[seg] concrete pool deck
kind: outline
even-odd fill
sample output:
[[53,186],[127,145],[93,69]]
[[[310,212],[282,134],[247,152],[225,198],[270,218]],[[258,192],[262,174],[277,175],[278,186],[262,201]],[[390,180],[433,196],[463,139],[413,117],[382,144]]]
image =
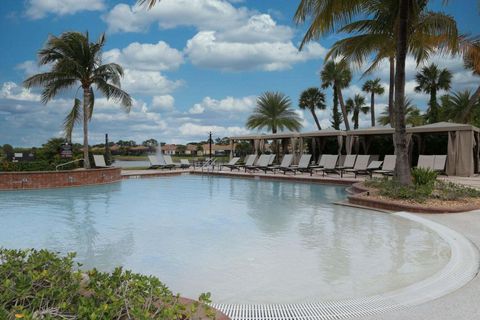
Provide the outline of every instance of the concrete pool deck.
[[[480,278],[478,275],[459,289],[433,300],[418,305],[410,306],[392,311],[364,317],[356,317],[356,319],[371,320],[376,320],[433,319],[437,320],[464,319],[469,320],[480,319],[480,305],[478,302],[478,298],[480,291]],[[416,216],[438,223],[451,229],[461,234],[471,241],[478,249],[480,246],[480,210],[471,212],[448,214],[413,214]],[[349,177],[341,178],[334,176],[323,177],[319,175],[311,177],[309,174],[283,176],[283,174],[276,175],[260,173],[250,173],[223,171],[219,172],[214,174],[234,176],[246,176],[251,177],[262,176],[300,181],[298,180],[321,182],[326,183],[351,184],[359,181],[363,181],[364,177],[354,179]],[[480,188],[480,177],[465,178],[461,177],[440,177],[442,179],[474,187]],[[152,172],[152,170],[128,170],[125,176],[139,177],[146,176],[158,176],[172,174],[167,171],[159,172]],[[172,172],[178,174],[183,172],[194,173],[201,173],[201,170],[177,170]]]
[[[407,319],[426,320],[449,320],[453,319],[472,320],[480,319],[480,306],[479,302],[480,286],[480,278],[477,273],[477,276],[461,288],[444,296],[428,302],[402,310],[398,310],[394,312],[359,318],[365,320],[403,320]],[[415,214],[441,224],[460,233],[470,240],[477,248],[480,247],[480,211],[450,214]]]

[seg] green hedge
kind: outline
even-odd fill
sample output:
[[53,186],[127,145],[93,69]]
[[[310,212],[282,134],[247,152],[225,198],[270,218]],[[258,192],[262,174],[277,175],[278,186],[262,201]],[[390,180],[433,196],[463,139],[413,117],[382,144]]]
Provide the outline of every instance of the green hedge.
[[[51,162],[44,160],[37,160],[39,161],[18,162],[14,162],[4,161],[0,162],[0,171],[8,172],[21,171],[55,171],[57,165],[71,161],[72,160],[64,161],[59,161]],[[73,169],[78,168],[79,162],[75,163],[69,164],[60,168],[62,170],[69,170]]]
[[181,303],[178,295],[173,295],[171,291],[156,277],[137,274],[117,268],[111,273],[101,272],[95,269],[84,272],[79,270],[80,265],[74,263],[74,253],[64,256],[45,250],[16,250],[0,249],[0,319],[10,320],[21,319],[31,320],[36,319],[54,320],[61,319],[166,319],[189,319],[200,311],[210,319],[214,318],[214,311],[203,303],[209,302],[209,294],[202,294],[199,299],[200,303],[194,303],[188,306]]

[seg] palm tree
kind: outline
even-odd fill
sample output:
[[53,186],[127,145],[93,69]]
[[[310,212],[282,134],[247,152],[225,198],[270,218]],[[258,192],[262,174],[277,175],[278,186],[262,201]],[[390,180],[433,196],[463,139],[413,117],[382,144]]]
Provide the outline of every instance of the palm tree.
[[451,121],[467,123],[478,125],[478,122],[480,114],[480,100],[478,100],[473,104],[473,108],[469,108],[470,101],[472,100],[472,93],[467,90],[459,92],[455,92],[450,95],[445,95],[440,98],[441,102],[441,106],[439,109],[439,119],[442,121]]
[[[415,28],[414,19],[426,11],[428,0],[389,0],[395,7],[390,12],[393,19],[386,20],[391,27],[383,31],[376,29],[377,33],[391,33],[395,45],[390,47],[395,49],[395,77],[394,86],[389,86],[395,88],[394,99],[390,99],[390,107],[395,100],[395,106],[390,113],[395,115],[395,148],[397,156],[395,178],[401,185],[411,185],[411,176],[408,155],[405,116],[405,64],[411,36]],[[352,22],[355,18],[362,19],[372,16],[381,21],[377,4],[383,0],[301,0],[294,18],[297,23],[303,23],[307,20],[312,21],[301,43],[300,51],[305,43],[339,29]],[[443,32],[437,32],[440,21],[436,19],[424,27],[433,31],[434,36],[449,43],[451,48],[455,48],[458,37],[447,37]],[[362,49],[370,54],[372,50]],[[456,27],[449,31],[456,31]],[[388,56],[393,57],[389,51]]]
[[[425,122],[425,116],[421,115],[420,111],[416,106],[412,104],[411,100],[407,99],[409,100],[406,100],[406,124],[413,127],[423,125]],[[381,113],[380,118],[379,116],[378,121],[380,124],[385,126],[390,124],[391,118],[389,113],[389,109],[386,109],[385,111]]]
[[129,112],[132,102],[131,97],[120,88],[120,79],[123,75],[123,70],[121,66],[115,63],[101,64],[101,52],[105,42],[105,34],[101,35],[97,42],[90,42],[88,33],[70,32],[65,32],[58,37],[50,36],[44,48],[38,52],[40,65],[52,65],[51,71],[34,75],[23,81],[26,88],[37,86],[43,86],[42,102],[46,104],[57,95],[59,91],[69,89],[79,85],[77,91],[81,89],[83,93],[83,108],[81,101],[75,97],[73,108],[65,120],[64,126],[67,138],[71,138],[71,133],[75,124],[83,119],[83,132],[84,142],[83,146],[84,158],[84,168],[90,168],[88,149],[88,123],[92,117],[94,102],[94,94],[93,85],[108,99],[112,98],[123,106]]
[[316,114],[315,109],[324,110],[326,109],[325,96],[323,92],[319,89],[315,87],[312,87],[302,92],[299,101],[299,108],[303,110],[308,109],[311,113],[317,126],[318,130],[321,130],[321,127],[318,118]]
[[371,123],[372,127],[375,127],[375,94],[379,95],[383,95],[385,91],[384,87],[382,86],[380,82],[380,78],[376,78],[375,80],[369,80],[364,83],[362,89],[364,91],[371,94],[371,98],[370,100],[371,104],[370,108],[371,118]]
[[341,61],[337,63],[333,61],[328,61],[321,72],[322,88],[327,88],[331,86],[333,87],[334,102],[337,96],[340,103],[343,118],[346,130],[349,131],[350,129],[347,112],[344,101],[342,93],[342,89],[347,87],[350,83],[352,78],[352,74],[350,69],[348,65],[345,61]]
[[347,112],[353,114],[352,116],[352,120],[354,123],[354,129],[358,129],[359,125],[359,114],[361,113],[366,114],[368,113],[370,109],[369,107],[365,105],[365,97],[361,96],[360,94],[356,94],[353,99],[351,98],[347,99],[346,104]]
[[[480,76],[480,40],[470,41],[466,42],[465,50],[464,55],[464,63],[466,68],[472,71],[474,75]],[[465,122],[468,115],[471,111],[475,104],[477,104],[480,99],[480,84],[479,86],[471,97],[468,105],[465,109],[463,117],[461,119]]]
[[[378,68],[382,59],[388,59],[390,67],[390,77],[388,107],[393,116],[396,39],[396,24],[398,8],[398,0],[383,1],[373,0],[368,3],[370,10],[375,10],[376,14],[372,18],[353,22],[342,27],[339,31],[348,33],[353,35],[336,42],[327,54],[326,59],[333,58],[340,56],[358,66],[363,66],[364,62],[373,56],[372,65],[365,71],[364,75],[369,73]],[[455,52],[458,34],[455,20],[450,16],[441,13],[420,11],[418,15],[412,17],[410,21],[408,51],[415,58],[417,65],[425,59],[440,46],[445,50]]]
[[421,71],[416,74],[416,81],[418,85],[414,88],[416,92],[424,92],[430,95],[429,108],[427,112],[427,119],[430,123],[434,123],[438,121],[438,111],[437,94],[438,90],[449,90],[452,77],[451,72],[446,69],[441,70],[433,63],[429,66],[423,67]]
[[264,92],[257,100],[257,105],[253,113],[247,120],[246,127],[250,129],[259,129],[266,128],[275,134],[279,130],[283,131],[285,129],[292,131],[298,131],[302,126],[300,117],[292,108],[290,99],[282,93],[278,92]]

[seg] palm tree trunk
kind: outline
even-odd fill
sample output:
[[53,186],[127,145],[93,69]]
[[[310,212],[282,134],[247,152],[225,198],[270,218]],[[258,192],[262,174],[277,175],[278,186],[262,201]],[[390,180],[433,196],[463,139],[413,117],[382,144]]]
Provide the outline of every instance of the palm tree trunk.
[[471,112],[474,105],[480,98],[480,85],[470,99],[466,108],[462,115],[462,121],[465,123],[467,121],[468,117]]
[[375,95],[372,91],[371,96],[371,105],[370,109],[371,117],[371,123],[372,127],[375,127],[375,101],[374,103],[375,97]]
[[438,111],[436,98],[437,94],[436,89],[432,89],[430,96],[430,106],[429,119],[430,123],[434,123],[438,121]]
[[395,133],[394,137],[395,141],[396,163],[394,178],[402,185],[407,185],[411,184],[411,176],[406,135],[405,106],[405,65],[407,52],[408,36],[407,32],[408,22],[408,16],[410,0],[399,0],[399,22],[397,39],[396,58],[395,87],[395,110],[394,115],[395,119]]
[[393,56],[389,58],[390,73],[389,78],[389,93],[388,108],[390,120],[390,125],[392,128],[395,126],[394,115],[394,109],[393,111],[394,103],[395,82],[395,59]]
[[88,130],[89,112],[90,90],[89,88],[83,88],[84,92],[83,97],[83,132],[84,138],[83,142],[84,166],[85,169],[89,169],[91,166],[90,167],[89,155],[88,146],[89,148],[88,139]]
[[357,110],[354,111],[353,119],[352,119],[354,122],[354,129],[358,129],[359,123],[359,111]]
[[315,122],[318,128],[318,130],[322,130],[317,116],[316,115],[315,111],[312,109],[311,108],[311,112]]
[[349,123],[348,116],[344,102],[342,93],[340,88],[337,84],[337,89],[338,97],[340,104],[345,125],[346,131],[350,131],[350,127]]

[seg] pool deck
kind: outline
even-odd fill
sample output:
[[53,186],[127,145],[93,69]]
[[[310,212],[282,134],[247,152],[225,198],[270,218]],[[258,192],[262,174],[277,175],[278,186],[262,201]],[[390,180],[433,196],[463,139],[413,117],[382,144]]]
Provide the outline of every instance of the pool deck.
[[[453,319],[472,320],[480,319],[480,304],[478,299],[480,292],[480,278],[478,274],[475,278],[459,289],[440,298],[415,306],[393,312],[382,313],[372,316],[355,318],[365,320],[403,320],[407,319],[426,320],[449,320]],[[323,183],[332,183],[349,185],[364,180],[364,176],[359,178],[347,177],[341,178],[335,175],[326,176],[316,175],[312,177],[308,174],[287,175],[279,174],[250,173],[223,171],[208,172],[199,170],[190,169],[186,170],[163,171],[155,170],[126,170],[122,171],[123,178],[134,178],[161,176],[184,173],[225,175],[243,177],[253,177],[283,179],[295,181],[305,181]],[[449,214],[415,214],[443,225],[460,233],[470,240],[476,247],[480,249],[480,210],[470,212]],[[467,178],[461,177],[440,177],[443,179],[473,187],[480,188],[480,176]]]
[[[407,309],[389,313],[380,314],[373,316],[358,318],[365,320],[403,320],[407,319],[426,320],[449,320],[456,319],[469,320],[480,319],[480,306],[479,302],[480,286],[480,278],[478,274],[475,278],[460,289],[435,300]],[[418,214],[420,216],[441,224],[450,228],[462,234],[475,244],[476,248],[480,247],[480,211],[451,214]]]

